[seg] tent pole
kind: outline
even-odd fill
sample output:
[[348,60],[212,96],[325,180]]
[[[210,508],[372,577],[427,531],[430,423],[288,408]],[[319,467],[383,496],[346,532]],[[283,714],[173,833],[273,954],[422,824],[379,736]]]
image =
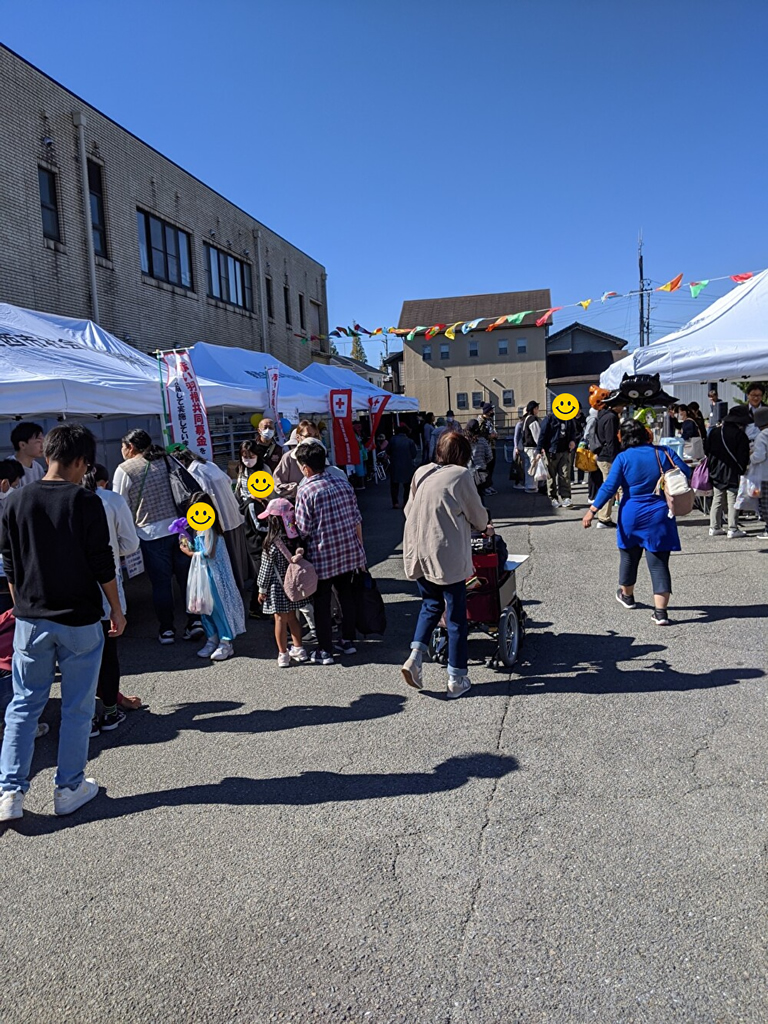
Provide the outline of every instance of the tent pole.
[[170,434],[169,423],[170,425],[170,417],[166,402],[166,392],[163,379],[163,352],[158,349],[155,353],[158,363],[159,377],[163,407],[163,414],[161,418],[161,425],[166,447],[170,445],[172,440]]

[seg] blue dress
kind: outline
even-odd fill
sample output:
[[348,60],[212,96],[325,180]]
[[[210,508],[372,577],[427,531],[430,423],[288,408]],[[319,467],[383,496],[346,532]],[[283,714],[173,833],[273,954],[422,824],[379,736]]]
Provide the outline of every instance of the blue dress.
[[640,547],[653,552],[677,551],[681,550],[676,520],[670,516],[665,497],[654,493],[660,477],[659,458],[664,472],[672,467],[673,463],[690,478],[691,470],[675,453],[665,446],[642,445],[622,451],[614,461],[610,472],[593,502],[593,506],[598,509],[613,497],[618,489],[622,489],[617,528],[617,546],[621,549]]

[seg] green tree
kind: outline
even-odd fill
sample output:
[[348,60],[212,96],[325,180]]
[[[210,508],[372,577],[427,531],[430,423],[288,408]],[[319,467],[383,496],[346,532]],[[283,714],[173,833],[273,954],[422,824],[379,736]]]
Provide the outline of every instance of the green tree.
[[351,352],[351,358],[355,359],[361,362],[367,362],[366,353],[362,343],[360,335],[355,335],[353,338]]

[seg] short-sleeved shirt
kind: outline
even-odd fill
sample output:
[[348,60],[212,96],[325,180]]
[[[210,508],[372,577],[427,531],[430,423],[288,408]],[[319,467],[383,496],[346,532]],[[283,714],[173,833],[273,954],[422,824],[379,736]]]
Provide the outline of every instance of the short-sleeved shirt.
[[[30,467],[23,467],[24,471],[23,475],[19,481],[19,486],[25,486],[38,481],[44,477],[46,471],[44,467],[40,462],[35,460]],[[15,455],[10,456],[19,462]]]
[[300,534],[307,542],[307,558],[313,564],[319,579],[328,579],[364,566],[366,560],[365,551],[357,534],[357,526],[362,520],[353,489],[347,481],[337,476],[323,473],[308,478],[297,493],[295,511],[295,525]]

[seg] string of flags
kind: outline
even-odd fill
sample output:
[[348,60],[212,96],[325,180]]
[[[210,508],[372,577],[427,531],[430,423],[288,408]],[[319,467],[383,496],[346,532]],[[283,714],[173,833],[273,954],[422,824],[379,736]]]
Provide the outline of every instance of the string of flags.
[[[477,330],[484,321],[492,321],[483,329],[488,333],[501,326],[520,326],[527,317],[536,316],[536,327],[544,327],[556,312],[573,307],[580,307],[586,311],[593,302],[592,297],[576,302],[546,309],[532,310],[498,316],[482,316],[469,321],[458,321],[452,324],[418,325],[412,328],[378,327],[372,331],[355,322],[349,327],[338,326],[328,334],[330,338],[357,337],[364,335],[371,337],[386,334],[405,336],[407,341],[412,341],[416,335],[423,333],[426,339],[430,339],[442,333],[450,340],[455,340],[457,328],[464,334]],[[605,303],[611,300],[655,292],[674,293],[683,287],[683,272],[655,289],[636,289],[623,293],[608,290],[601,295],[600,302]],[[723,280],[731,280],[738,285],[754,277],[757,271],[686,282],[692,297],[697,298],[701,291],[712,283]]]

